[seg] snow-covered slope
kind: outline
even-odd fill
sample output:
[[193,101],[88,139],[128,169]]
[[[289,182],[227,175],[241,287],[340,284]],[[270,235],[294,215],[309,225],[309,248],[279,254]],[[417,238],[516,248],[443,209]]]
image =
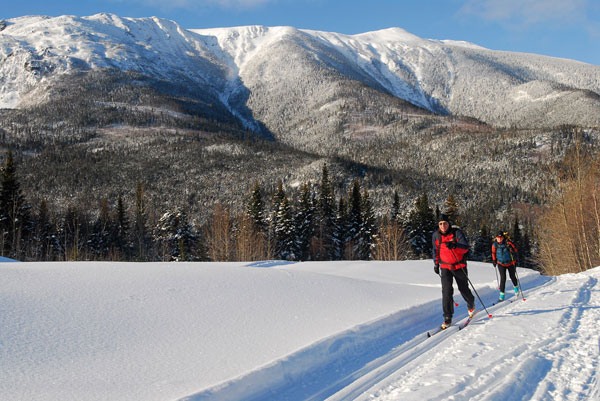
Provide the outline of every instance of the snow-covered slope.
[[[453,328],[427,339],[426,332],[441,322],[440,280],[433,272],[431,261],[381,262],[313,262],[290,264],[269,261],[249,263],[0,263],[0,377],[0,398],[10,400],[158,400],[177,399],[200,400],[396,400],[401,400],[594,399],[599,395],[597,348],[600,337],[596,328],[600,312],[599,270],[547,279],[531,271],[519,269],[526,300],[512,296],[502,304],[491,306],[497,295],[495,274],[490,264],[470,263],[469,275],[493,318],[482,311],[464,331]],[[466,315],[465,303],[458,295],[455,322],[460,322]]]
[[[112,68],[137,71],[155,77],[184,81],[213,92],[233,113],[247,124],[256,125],[253,118],[264,122],[275,134],[290,128],[277,122],[278,114],[287,113],[290,120],[318,116],[324,100],[335,98],[348,80],[362,83],[431,111],[471,116],[499,125],[520,124],[534,126],[568,123],[597,124],[600,104],[600,67],[573,61],[536,55],[488,50],[474,44],[459,41],[422,39],[399,28],[352,35],[296,29],[292,27],[270,27],[254,26],[216,29],[186,30],[174,22],[156,18],[131,19],[108,14],[100,14],[88,17],[63,16],[54,18],[31,16],[8,20],[0,35],[0,107],[17,107],[43,100],[46,86],[63,74],[87,69]],[[295,104],[306,103],[307,107],[270,107],[288,98]]]
[[27,96],[31,90],[39,86],[43,87],[53,79],[72,72],[91,69],[114,68],[125,71],[132,70],[154,77],[192,82],[197,85],[205,85],[221,92],[224,70],[202,39],[171,21],[155,18],[131,19],[109,14],[99,14],[89,17],[62,16],[53,18],[37,16],[29,16],[8,20],[6,28],[0,32],[0,77],[0,107],[17,107],[24,99],[33,102],[41,100],[44,91],[34,91],[36,96]]

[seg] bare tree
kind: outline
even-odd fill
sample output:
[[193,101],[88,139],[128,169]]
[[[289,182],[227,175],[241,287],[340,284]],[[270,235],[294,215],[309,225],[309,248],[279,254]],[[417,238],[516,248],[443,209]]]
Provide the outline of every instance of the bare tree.
[[379,229],[379,235],[374,254],[374,260],[384,260],[388,261],[393,260],[406,260],[411,254],[411,248],[409,243],[407,242],[404,230],[397,221],[390,221],[385,217]]

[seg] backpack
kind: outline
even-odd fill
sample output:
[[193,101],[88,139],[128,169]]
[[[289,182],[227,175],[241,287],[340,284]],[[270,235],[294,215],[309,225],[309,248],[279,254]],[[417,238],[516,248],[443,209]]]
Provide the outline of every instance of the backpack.
[[496,261],[504,265],[510,264],[514,259],[512,252],[512,247],[508,246],[508,241],[505,237],[505,239],[502,243],[498,243],[498,242],[494,240],[494,244],[496,251]]

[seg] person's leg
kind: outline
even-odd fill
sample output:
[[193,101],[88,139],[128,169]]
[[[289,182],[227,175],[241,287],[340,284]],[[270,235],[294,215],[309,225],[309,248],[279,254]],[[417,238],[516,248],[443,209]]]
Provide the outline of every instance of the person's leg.
[[500,280],[499,287],[500,292],[503,293],[505,292],[506,274],[506,272],[507,268],[499,264],[497,265],[500,276]]
[[516,266],[513,265],[513,266],[508,267],[509,275],[514,287],[518,287],[518,283],[519,285],[516,275]]
[[475,304],[475,300],[474,296],[469,287],[468,276],[468,272],[466,267],[459,269],[454,271],[454,275],[457,283],[458,288],[462,296],[467,303],[468,310],[473,310]]
[[440,271],[442,287],[442,300],[443,312],[445,321],[451,321],[454,311],[454,307],[453,294],[454,290],[453,285],[453,276],[451,270],[441,268]]

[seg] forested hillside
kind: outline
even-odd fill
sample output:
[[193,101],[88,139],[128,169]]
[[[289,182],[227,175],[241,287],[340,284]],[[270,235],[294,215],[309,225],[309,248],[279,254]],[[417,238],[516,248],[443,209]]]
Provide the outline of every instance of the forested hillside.
[[[452,197],[463,228],[475,239],[483,230],[508,229],[518,220],[518,229],[535,241],[534,219],[556,189],[563,159],[576,142],[595,152],[600,132],[597,123],[597,67],[537,56],[490,51],[474,46],[424,40],[397,29],[352,36],[298,30],[288,27],[253,27],[187,32],[173,23],[157,19],[125,19],[104,14],[84,18],[25,17],[6,21],[0,37],[2,100],[14,108],[0,109],[0,141],[6,171],[10,151],[14,170],[4,181],[19,183],[20,195],[4,201],[3,254],[21,258],[115,258],[136,259],[241,258],[236,252],[214,253],[221,245],[205,243],[217,209],[230,217],[222,219],[233,242],[239,241],[250,198],[257,185],[262,195],[265,221],[250,229],[252,236],[261,230],[264,241],[249,258],[387,258],[391,255],[428,256],[420,241],[435,215]],[[317,218],[344,221],[354,195],[356,237],[336,239],[336,252],[332,251],[333,234],[313,225],[298,235],[301,208],[310,206]],[[182,224],[194,234],[194,252],[175,241],[175,253],[160,241],[160,232],[169,218],[172,225]],[[55,249],[48,253],[30,245],[35,223],[51,226]],[[289,250],[280,250],[275,230],[296,231]],[[385,230],[406,246],[380,253]],[[316,201],[323,196],[323,168],[331,179],[327,207]],[[277,229],[275,214],[285,211],[295,224]],[[419,207],[432,210],[417,227],[409,221]],[[101,233],[109,224],[121,225],[111,233]],[[141,239],[153,240],[140,254]],[[132,231],[143,219],[143,233]],[[19,218],[15,206],[27,212]],[[72,36],[59,35],[68,27]],[[279,210],[285,196],[288,205]]]

